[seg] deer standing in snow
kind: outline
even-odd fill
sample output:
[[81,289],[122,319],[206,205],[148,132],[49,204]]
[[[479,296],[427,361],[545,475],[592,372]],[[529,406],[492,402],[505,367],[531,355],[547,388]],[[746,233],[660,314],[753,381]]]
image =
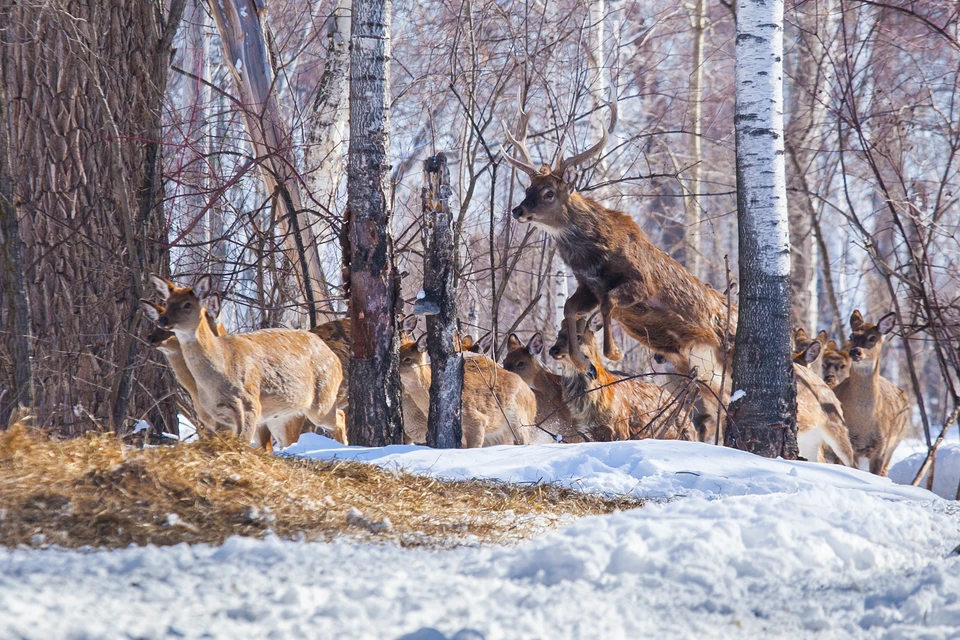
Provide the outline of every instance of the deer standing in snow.
[[340,362],[324,341],[304,330],[269,329],[242,334],[216,335],[206,318],[207,312],[201,301],[212,293],[211,277],[205,274],[190,288],[183,288],[156,276],[150,277],[158,289],[166,292],[166,309],[157,319],[158,327],[173,331],[178,340],[185,363],[196,381],[199,404],[214,421],[231,429],[245,440],[257,443],[258,427],[262,424],[278,439],[283,438],[286,422],[302,415],[315,424],[329,429],[342,438],[345,428],[342,411],[336,408],[336,399],[342,375]]
[[[618,360],[621,354],[612,341],[610,319],[616,319],[628,334],[645,346],[665,356],[683,375],[697,367],[704,381],[719,392],[720,372],[727,357],[723,349],[728,311],[724,296],[699,280],[671,257],[654,245],[631,217],[577,193],[575,188],[576,168],[601,152],[607,140],[607,130],[595,145],[569,158],[561,158],[554,167],[534,165],[524,141],[529,115],[521,110],[516,137],[507,132],[508,140],[520,157],[504,154],[504,159],[531,178],[524,200],[511,211],[517,220],[536,225],[552,238],[560,255],[576,277],[578,287],[565,303],[563,328],[568,335],[576,335],[577,321],[599,308],[603,317],[603,353],[608,359]],[[568,343],[570,362],[581,373],[590,371],[591,363],[573,340]],[[730,310],[729,326],[733,332],[737,324],[735,307]],[[616,124],[616,106],[611,102],[611,119],[608,131]]]
[[525,346],[514,333],[508,337],[508,352],[503,361],[503,368],[519,376],[533,391],[536,399],[537,409],[536,422],[549,432],[559,437],[560,441],[569,443],[586,441],[585,437],[577,432],[574,427],[570,411],[563,399],[562,377],[547,370],[537,357],[543,350],[544,345],[541,332],[536,332]]
[[[841,403],[834,393],[821,378],[814,373],[808,365],[819,358],[823,347],[820,340],[806,342],[806,347],[794,352],[794,368],[797,390],[797,439],[800,455],[808,460],[815,461],[837,458],[846,466],[855,466],[855,457]],[[833,455],[824,457],[824,448],[828,448]]]
[[563,398],[568,407],[574,427],[581,434],[594,441],[610,441],[651,438],[666,439],[692,439],[684,428],[668,423],[669,410],[663,410],[674,398],[669,391],[639,379],[621,379],[608,372],[601,363],[599,349],[592,330],[587,327],[588,323],[584,318],[578,321],[577,339],[581,350],[590,359],[592,366],[591,373],[583,373],[573,364],[570,355],[568,335],[563,329],[548,353],[565,368],[562,380]]
[[895,313],[890,313],[884,316],[874,325],[865,322],[857,309],[850,319],[851,333],[849,343],[850,370],[848,378],[836,386],[834,390],[842,405],[847,425],[860,468],[882,476],[886,475],[891,456],[905,434],[910,424],[909,406],[906,394],[891,382],[880,375],[879,359],[884,341],[883,336],[891,332],[895,324]]
[[[462,399],[462,444],[464,448],[470,448],[508,444],[525,444],[532,441],[547,441],[533,432],[537,408],[534,394],[518,376],[501,368],[488,358],[478,354],[465,360]],[[427,344],[425,333],[417,340],[406,340],[400,346],[399,365],[405,405],[408,401],[414,403],[424,417],[429,413],[429,392],[431,380],[431,370],[426,358]],[[425,442],[427,425],[425,419],[423,424],[404,425],[406,436],[414,442]]]

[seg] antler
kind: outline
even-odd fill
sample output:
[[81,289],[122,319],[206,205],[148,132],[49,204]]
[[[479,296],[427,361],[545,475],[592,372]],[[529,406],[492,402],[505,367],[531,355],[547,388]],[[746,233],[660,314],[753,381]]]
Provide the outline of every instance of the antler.
[[514,167],[532,177],[538,175],[540,172],[533,162],[525,143],[526,137],[526,131],[530,116],[529,112],[523,110],[521,97],[518,93],[518,110],[519,114],[517,126],[517,134],[515,138],[504,124],[505,133],[508,143],[523,157],[519,158],[508,155],[501,146],[501,153],[506,161]]
[[611,95],[610,99],[605,102],[605,105],[610,108],[611,113],[609,126],[602,132],[601,139],[594,145],[582,152],[566,159],[561,158],[558,163],[554,171],[555,175],[562,176],[566,169],[575,167],[583,163],[601,152],[607,143],[609,133],[612,133],[616,125],[618,113],[617,108],[617,98],[612,88],[608,89]]

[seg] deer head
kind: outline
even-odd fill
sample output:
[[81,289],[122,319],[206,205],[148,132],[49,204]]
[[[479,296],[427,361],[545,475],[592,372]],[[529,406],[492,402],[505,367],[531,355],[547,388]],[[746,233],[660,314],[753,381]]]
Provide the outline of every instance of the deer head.
[[850,366],[849,343],[847,343],[841,349],[834,340],[830,340],[825,347],[823,355],[822,372],[823,378],[828,387],[832,389],[848,377],[848,371]]
[[[206,310],[206,317],[208,324],[215,335],[223,335],[227,332],[223,327],[217,324],[217,318],[220,312],[220,294],[212,293],[200,302]],[[168,351],[169,340],[175,337],[174,332],[157,326],[147,337],[146,341],[148,345],[156,347],[162,351]],[[160,317],[166,313],[166,307],[141,298],[140,307],[146,317],[155,323],[159,322]]]
[[[599,361],[599,352],[594,333],[596,329],[595,324],[600,318],[599,314],[595,314],[588,320],[581,318],[577,324],[577,338],[581,351],[591,363],[587,376],[592,379],[596,379],[597,375],[596,365]],[[549,351],[550,356],[559,362],[568,375],[580,375],[569,355],[568,335],[565,329],[561,329],[554,344]]]
[[[208,275],[202,275],[192,287],[182,288],[177,286],[171,282],[155,276],[150,277],[160,292],[165,292],[166,306],[154,305],[145,300],[141,300],[142,307],[149,317],[153,318],[155,313],[155,320],[158,328],[186,334],[195,332],[201,321],[201,317],[208,314],[202,312],[205,305],[210,305],[210,298],[212,294],[212,278]],[[153,308],[153,312],[147,310],[143,302]]]
[[417,340],[408,339],[403,341],[400,346],[399,353],[399,371],[401,375],[407,374],[427,365],[427,352],[428,348],[427,339],[427,334],[423,333]]
[[515,136],[506,130],[507,140],[519,157],[502,152],[504,159],[515,168],[531,177],[531,184],[526,190],[524,200],[511,211],[515,219],[534,224],[549,233],[556,234],[570,222],[566,206],[570,197],[575,191],[575,182],[577,175],[577,167],[601,153],[607,142],[608,134],[613,131],[617,120],[616,97],[606,103],[611,113],[609,126],[604,130],[599,141],[582,152],[566,158],[560,157],[553,169],[549,165],[535,166],[525,144],[529,113],[520,108]]
[[535,377],[542,367],[537,357],[542,351],[544,346],[542,334],[538,331],[531,338],[525,346],[514,333],[508,337],[508,352],[503,362],[503,368],[521,377],[525,383],[532,387]]
[[862,375],[871,373],[876,370],[883,342],[883,336],[891,332],[895,325],[896,317],[894,312],[888,313],[881,318],[876,325],[866,323],[858,310],[854,310],[850,320],[851,331],[849,352],[852,368]]

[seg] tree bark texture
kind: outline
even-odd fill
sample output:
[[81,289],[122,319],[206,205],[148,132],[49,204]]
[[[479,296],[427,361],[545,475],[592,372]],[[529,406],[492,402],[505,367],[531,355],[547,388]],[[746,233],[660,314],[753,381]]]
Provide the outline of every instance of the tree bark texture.
[[733,424],[727,428],[727,437],[732,446],[764,456],[794,459],[798,456],[796,437],[796,390],[792,360],[791,307],[791,262],[784,162],[782,77],[783,73],[783,0],[740,0],[737,11],[736,67],[736,161],[738,193],[740,301],[732,380],[734,390],[730,407]]
[[367,446],[381,446],[402,441],[401,392],[398,367],[398,334],[397,319],[400,309],[399,275],[395,266],[388,187],[389,169],[389,72],[391,4],[389,0],[355,0],[353,4],[351,27],[350,86],[350,130],[348,167],[346,251],[352,333],[348,419],[348,436],[351,443]]
[[266,192],[276,199],[276,213],[287,255],[297,274],[310,323],[315,326],[318,322],[318,314],[329,309],[330,292],[322,267],[315,229],[316,219],[311,219],[305,214],[290,134],[281,114],[265,36],[263,6],[255,0],[217,0],[208,4],[220,35],[226,61],[236,81],[244,117],[255,155],[260,160],[261,176]]
[[464,358],[456,347],[457,321],[456,293],[454,280],[455,262],[455,247],[452,214],[449,207],[451,192],[446,156],[440,153],[424,161],[425,184],[422,191],[423,212],[422,237],[424,253],[424,269],[423,296],[418,300],[413,312],[427,314],[428,351],[431,362],[431,380],[427,438],[427,446],[439,448],[458,448],[462,440],[461,404],[464,372]]
[[33,385],[35,421],[69,436],[94,427],[121,431],[133,420],[145,417],[161,430],[176,431],[175,409],[163,369],[147,366],[147,354],[136,334],[142,330],[137,300],[143,293],[143,275],[149,271],[166,271],[167,258],[160,173],[161,111],[173,38],[183,13],[184,0],[174,0],[168,4],[64,0],[42,3],[1,1],[3,24],[2,66],[4,160],[0,169],[4,206],[4,258],[12,264],[0,293],[0,314],[5,314],[0,385],[13,390],[10,398],[30,401],[23,384]]

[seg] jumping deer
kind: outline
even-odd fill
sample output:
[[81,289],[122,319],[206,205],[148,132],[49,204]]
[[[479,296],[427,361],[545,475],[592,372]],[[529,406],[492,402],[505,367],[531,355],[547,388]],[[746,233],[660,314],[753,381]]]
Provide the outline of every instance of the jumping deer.
[[568,335],[562,328],[549,353],[564,369],[562,380],[563,398],[569,408],[572,421],[577,431],[592,441],[612,441],[649,438],[668,439],[690,439],[685,430],[668,420],[670,412],[666,407],[673,399],[669,392],[640,379],[620,379],[609,373],[603,366],[593,332],[584,318],[578,321],[577,339],[581,350],[589,359],[592,365],[590,373],[583,373],[573,363],[570,355]]
[[848,378],[837,385],[834,390],[842,405],[847,425],[860,468],[882,476],[886,475],[891,456],[909,427],[909,408],[906,394],[891,382],[880,375],[879,362],[885,335],[889,334],[895,326],[895,313],[890,313],[884,316],[874,325],[865,322],[857,309],[850,318],[851,335],[849,341],[850,370]]
[[849,348],[849,343],[845,343],[843,347],[838,347],[837,343],[833,340],[829,340],[825,347],[822,362],[821,374],[828,387],[834,389],[849,376],[850,361]]
[[158,327],[172,331],[178,340],[183,358],[196,383],[199,405],[214,421],[229,428],[246,440],[257,444],[258,427],[262,424],[279,440],[285,438],[287,422],[302,415],[315,424],[331,430],[342,439],[344,430],[343,413],[336,408],[336,398],[342,375],[340,362],[324,341],[306,331],[275,329],[217,336],[211,328],[202,301],[212,293],[212,278],[205,274],[191,287],[182,288],[158,276],[150,276],[153,283],[166,297],[165,311],[156,318]]
[[519,376],[534,392],[537,407],[536,422],[549,432],[559,437],[559,441],[569,443],[586,441],[585,437],[575,430],[569,408],[564,402],[562,380],[561,376],[547,370],[538,358],[544,347],[542,333],[536,332],[525,346],[515,334],[511,334],[508,339],[508,352],[503,361],[503,368]]
[[[537,408],[534,394],[518,376],[501,368],[484,356],[469,357],[465,363],[462,398],[462,443],[465,448],[472,448],[505,444],[524,444],[542,439],[532,433]],[[417,340],[407,340],[400,346],[399,365],[405,405],[408,401],[414,403],[424,417],[429,413],[429,391],[431,380],[431,370],[426,357],[427,343],[425,333]],[[416,442],[425,442],[427,425],[426,420],[421,424],[405,424],[406,436]]]
[[[612,341],[610,318],[616,319],[629,335],[652,350],[665,355],[680,373],[688,373],[695,365],[706,383],[718,390],[719,373],[727,356],[723,348],[728,311],[724,296],[699,280],[671,257],[654,245],[630,216],[607,207],[575,191],[576,168],[601,152],[616,123],[617,113],[615,102],[610,102],[610,125],[595,145],[572,157],[559,159],[555,166],[535,166],[526,147],[525,138],[529,115],[521,109],[516,137],[507,131],[507,139],[520,157],[503,154],[508,163],[532,178],[523,200],[511,212],[517,220],[534,224],[551,236],[560,255],[576,277],[578,288],[565,304],[563,327],[568,335],[576,335],[577,321],[599,307],[603,317],[603,353],[608,359],[618,360],[621,354]],[[572,365],[581,373],[589,372],[591,364],[574,340],[569,342],[568,351]],[[735,331],[737,309],[730,309],[729,330]]]

